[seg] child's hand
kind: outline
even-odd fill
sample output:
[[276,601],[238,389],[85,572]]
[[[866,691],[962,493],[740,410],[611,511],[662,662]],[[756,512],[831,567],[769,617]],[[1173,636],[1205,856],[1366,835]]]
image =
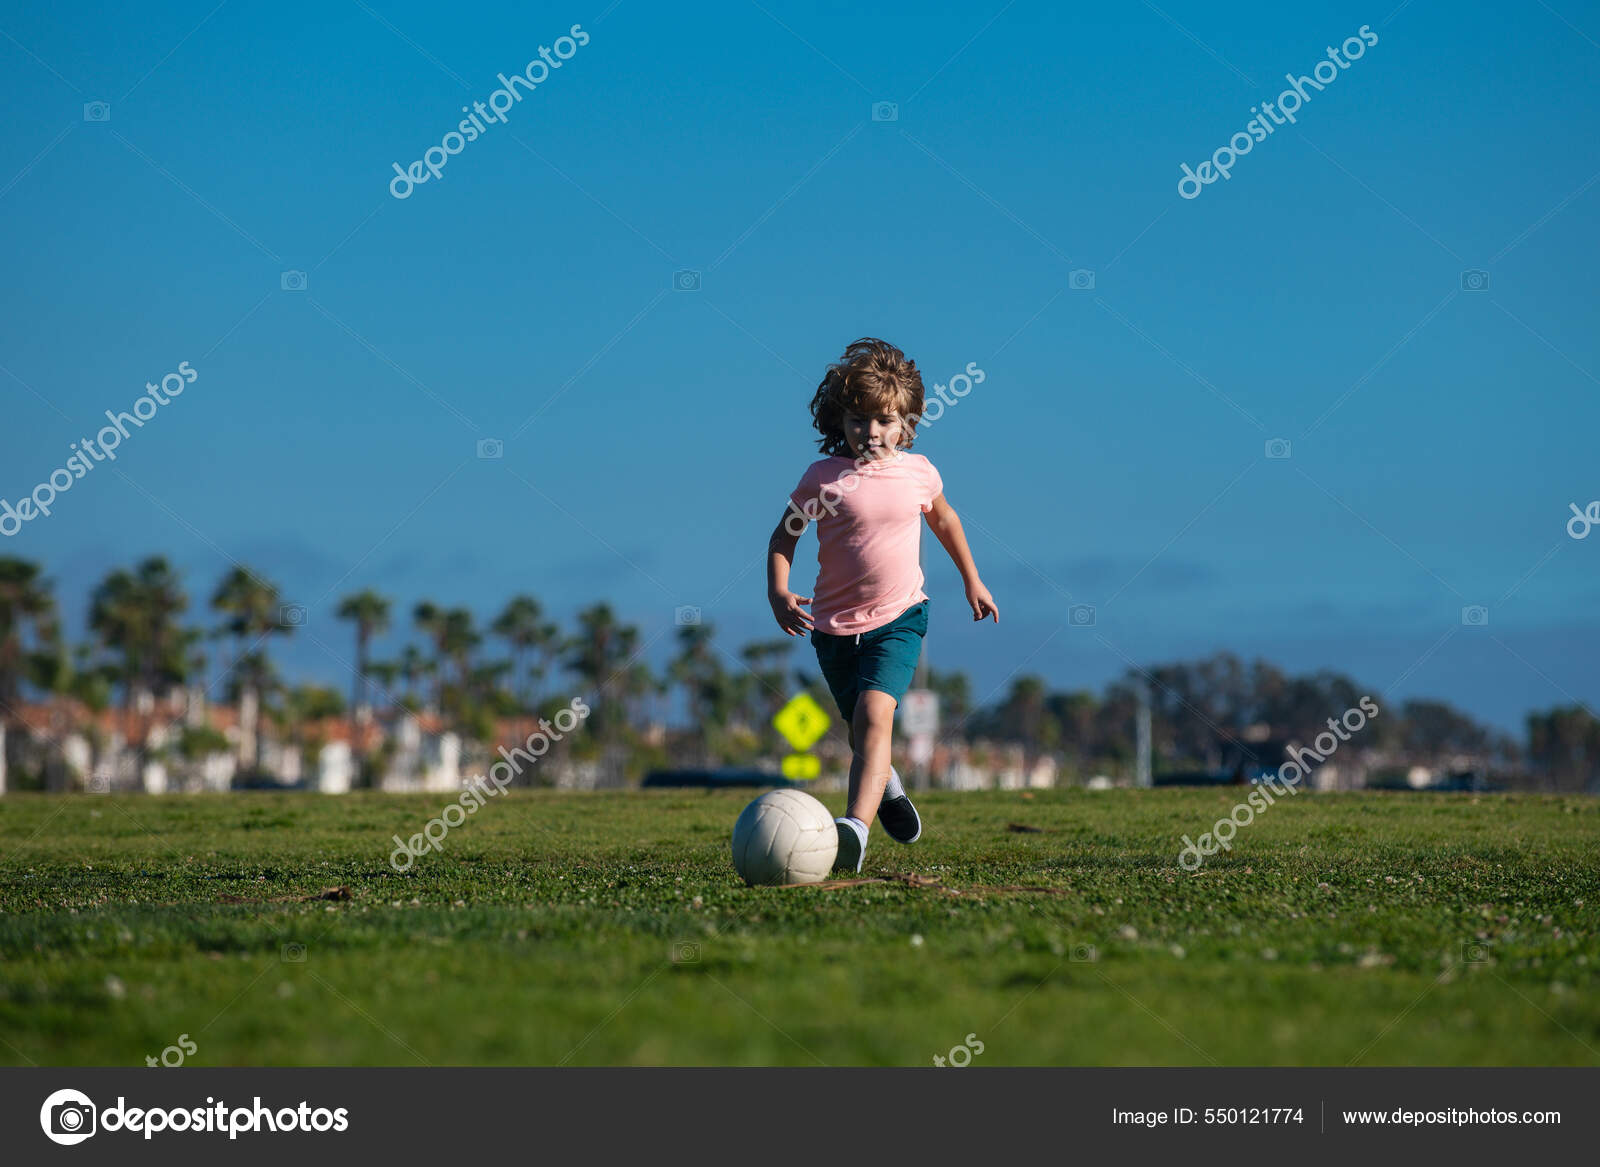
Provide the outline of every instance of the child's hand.
[[813,628],[812,616],[803,610],[801,605],[810,605],[813,599],[785,591],[768,594],[776,620],[789,636],[803,636]]
[[980,580],[975,580],[967,584],[965,588],[967,600],[973,611],[975,621],[980,621],[987,615],[992,614],[997,625],[998,623],[998,609],[989,593]]

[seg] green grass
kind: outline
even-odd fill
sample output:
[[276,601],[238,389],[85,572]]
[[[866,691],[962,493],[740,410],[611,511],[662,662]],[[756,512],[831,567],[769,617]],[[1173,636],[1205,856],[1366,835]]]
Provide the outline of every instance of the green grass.
[[[443,796],[232,795],[158,798],[9,796],[0,800],[0,1063],[139,1065],[185,1034],[198,1046],[190,1064],[856,1064],[925,1066],[973,1033],[985,1046],[973,1064],[1600,1065],[1600,801],[1539,796],[1303,795],[1272,807],[1196,875],[1177,868],[1180,835],[1198,836],[1239,800],[1236,791],[1061,791],[924,795],[925,839],[903,850],[875,829],[864,875],[915,872],[963,893],[892,883],[830,889],[745,889],[729,867],[728,833],[748,793],[513,794],[492,800],[404,877],[389,868],[390,835],[415,833],[449,801]],[[348,901],[277,900],[347,886]],[[1050,887],[1059,893],[980,890],[1005,885]],[[304,960],[283,960],[286,945],[303,945]]]

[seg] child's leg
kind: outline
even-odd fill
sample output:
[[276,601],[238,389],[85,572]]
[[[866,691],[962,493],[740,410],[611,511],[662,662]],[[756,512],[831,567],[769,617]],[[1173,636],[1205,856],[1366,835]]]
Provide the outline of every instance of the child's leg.
[[[905,790],[893,766],[891,757],[889,769],[889,779],[884,791],[884,799],[905,796]],[[853,755],[855,751],[855,733],[853,720],[846,720],[847,740]]]
[[898,703],[892,695],[879,690],[870,689],[860,692],[855,706],[850,735],[853,753],[849,784],[848,816],[870,827],[878,811],[890,773],[893,718]]

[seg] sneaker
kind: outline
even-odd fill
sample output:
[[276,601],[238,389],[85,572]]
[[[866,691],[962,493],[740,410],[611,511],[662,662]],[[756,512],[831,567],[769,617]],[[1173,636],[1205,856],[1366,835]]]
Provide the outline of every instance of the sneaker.
[[835,819],[838,837],[837,855],[832,869],[836,871],[843,870],[859,874],[864,857],[864,847],[855,826],[845,818]]
[[884,797],[878,809],[878,818],[886,833],[897,842],[907,845],[916,842],[922,833],[922,824],[916,808],[908,796],[903,795],[895,798]]

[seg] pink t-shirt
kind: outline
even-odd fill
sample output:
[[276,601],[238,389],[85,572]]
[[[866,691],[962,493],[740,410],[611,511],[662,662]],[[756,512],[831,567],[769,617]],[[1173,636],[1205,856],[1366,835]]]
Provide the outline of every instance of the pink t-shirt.
[[855,635],[888,624],[926,596],[919,561],[921,517],[942,492],[942,479],[932,463],[922,455],[902,451],[892,462],[857,467],[854,457],[832,456],[811,464],[790,496],[791,507],[817,524],[819,568],[811,608],[815,629],[829,635]]

